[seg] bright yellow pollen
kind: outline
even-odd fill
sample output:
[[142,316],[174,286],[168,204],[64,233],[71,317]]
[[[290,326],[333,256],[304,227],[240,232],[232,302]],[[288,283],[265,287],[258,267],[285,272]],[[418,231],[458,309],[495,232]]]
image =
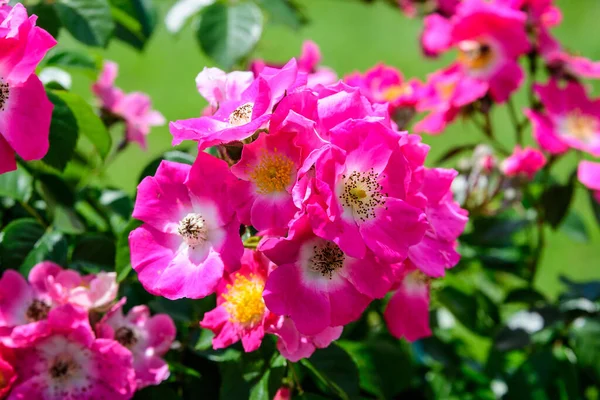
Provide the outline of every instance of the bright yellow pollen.
[[354,188],[350,190],[350,193],[354,196],[359,199],[362,199],[366,197],[367,195],[366,191],[362,189],[358,188]]
[[264,194],[285,191],[291,181],[294,164],[287,156],[278,153],[276,149],[274,153],[266,153],[261,156],[260,161],[249,174],[251,179],[255,184],[259,193]]
[[591,141],[593,137],[597,130],[597,123],[595,119],[589,116],[582,114],[580,110],[576,110],[568,115],[566,121],[566,127],[568,135],[585,142]]
[[262,295],[264,287],[264,281],[251,274],[247,277],[236,273],[233,285],[227,285],[228,292],[222,295],[226,301],[224,306],[230,316],[230,321],[248,327],[258,323],[263,317],[265,310],[265,306]]
[[486,68],[493,60],[493,52],[489,45],[475,41],[464,41],[458,44],[459,50],[458,61],[466,67],[473,70],[478,70]]

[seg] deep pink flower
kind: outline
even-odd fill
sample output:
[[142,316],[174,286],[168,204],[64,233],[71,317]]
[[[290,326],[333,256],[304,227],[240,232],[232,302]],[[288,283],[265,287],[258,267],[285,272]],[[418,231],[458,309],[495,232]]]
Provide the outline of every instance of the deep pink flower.
[[546,60],[551,72],[559,77],[600,79],[600,61],[593,61],[587,58],[570,54],[560,49],[559,51],[553,52],[545,56]]
[[35,25],[37,16],[28,17],[25,7],[19,3],[13,7],[4,6],[0,12],[0,174],[16,169],[15,153],[25,160],[39,160],[45,156],[49,147],[49,130],[53,106],[47,97],[43,84],[34,73],[37,66],[49,49],[57,43],[49,33]]
[[263,298],[263,291],[269,268],[269,262],[264,255],[257,251],[245,250],[241,268],[237,271],[230,274],[226,273],[217,290],[217,307],[204,315],[204,319],[200,323],[201,327],[212,330],[215,334],[213,341],[213,349],[225,348],[241,340],[245,351],[252,352],[260,347],[265,331],[265,326],[269,325],[275,317],[269,311],[266,307]]
[[0,344],[0,399],[3,399],[11,389],[13,385],[17,378],[15,371],[12,365],[14,362],[14,356],[9,351],[11,350],[4,348]]
[[65,305],[50,311],[48,319],[48,330],[29,346],[15,350],[15,368],[18,378],[8,399],[31,399],[50,400],[59,398],[66,399],[95,399],[99,398],[128,399],[132,397],[135,390],[135,373],[133,369],[131,353],[116,341],[105,339],[95,339],[89,324],[87,312],[72,305]]
[[520,146],[516,146],[512,155],[507,158],[502,162],[501,169],[506,176],[512,176],[523,175],[531,180],[535,175],[546,163],[546,159],[541,151],[529,147],[521,148]]
[[289,316],[294,322],[298,330],[305,335],[315,335],[328,327],[341,326],[357,319],[374,296],[382,297],[396,279],[392,272],[386,265],[382,265],[370,252],[365,252],[363,259],[353,258],[343,253],[339,246],[333,242],[315,236],[306,217],[302,216],[292,222],[288,238],[271,238],[262,241],[260,248],[277,266],[268,276],[263,295],[267,308],[275,314]]
[[298,74],[297,60],[293,59],[280,69],[266,67],[261,73],[241,95],[239,99],[229,99],[222,101],[214,115],[171,122],[170,129],[173,136],[173,145],[177,145],[184,140],[197,140],[200,150],[218,144],[247,139],[269,121],[274,106],[284,97],[286,93],[306,83],[305,75]]
[[239,234],[239,223],[230,202],[231,198],[230,191],[234,178],[225,162],[200,151],[193,166],[163,161],[153,177],[147,177],[139,184],[133,217],[146,223],[131,233],[129,238],[132,266],[143,286],[151,293],[172,299],[185,298],[201,298],[213,293],[223,274],[224,268],[230,271],[237,270],[244,249]]
[[147,94],[139,92],[133,92],[126,94],[120,89],[115,86],[115,80],[118,73],[118,67],[116,63],[110,61],[106,61],[97,81],[92,86],[92,91],[99,97],[102,107],[113,115],[123,119],[126,125],[126,140],[138,143],[142,149],[147,149],[146,137],[150,132],[150,127],[164,125],[165,119],[160,112],[152,109],[151,100]]
[[253,76],[252,72],[244,71],[235,71],[227,73],[217,68],[209,68],[205,67],[196,78],[196,85],[199,92],[208,102],[211,107],[217,108],[223,102],[229,100],[241,100],[242,93],[249,87],[253,80]]
[[288,386],[283,386],[279,388],[274,397],[273,400],[291,400],[291,390]]
[[384,317],[390,333],[397,338],[404,338],[411,342],[431,335],[429,323],[429,305],[430,299],[428,279],[409,262],[405,262],[403,276],[397,288],[386,307]]
[[586,161],[580,161],[578,168],[578,178],[580,182],[594,192],[594,196],[596,200],[600,204],[600,163],[596,162]]
[[462,0],[397,0],[398,4],[402,10],[406,15],[410,17],[414,17],[417,13],[417,4],[422,4],[425,10],[425,12],[429,11],[433,11],[440,14],[448,17],[454,14],[456,7],[460,2]]
[[424,119],[415,124],[414,129],[415,132],[424,132],[432,134],[438,134],[443,132],[447,124],[451,122],[458,117],[462,108],[485,96],[488,89],[487,84],[483,82],[472,78],[466,75],[461,67],[456,64],[444,70],[438,71],[428,76],[427,81],[421,93],[419,101],[417,105],[417,111],[421,112],[426,111],[430,112]]
[[383,261],[391,263],[400,262],[406,258],[409,247],[420,242],[427,228],[426,218],[424,212],[405,201],[412,167],[405,151],[410,151],[409,135],[398,133],[377,122],[364,120],[350,120],[337,126],[330,131],[332,145],[325,147],[319,153],[315,163],[314,182],[310,197],[300,191],[296,193],[298,204],[303,196],[303,208],[308,215],[313,229],[317,236],[333,241],[350,257],[363,258],[368,249]]
[[415,195],[415,204],[422,201],[419,197],[424,196],[426,201],[424,209],[429,225],[424,237],[418,244],[410,247],[408,256],[412,263],[423,273],[431,277],[442,277],[445,273],[445,269],[454,267],[460,261],[460,256],[457,251],[457,240],[464,230],[468,219],[468,212],[460,207],[458,203],[454,201],[451,189],[451,184],[458,174],[456,170],[437,168],[430,169],[425,168],[414,174],[413,180],[418,187],[418,191]]
[[569,82],[562,88],[556,80],[550,80],[547,85],[535,85],[535,91],[539,96],[545,108],[545,112],[526,110],[526,114],[530,119],[533,125],[534,137],[542,149],[554,154],[561,153],[573,148],[584,151],[596,156],[600,156],[600,100],[592,100],[587,96],[585,88],[580,84],[573,82]]
[[372,103],[389,103],[391,111],[401,107],[414,107],[417,102],[421,84],[418,80],[412,79],[406,82],[400,71],[394,68],[383,64],[378,64],[363,75],[358,72],[353,73],[345,77],[344,80],[348,85],[358,87],[363,95],[369,99]]
[[269,327],[269,333],[275,334],[278,338],[277,347],[282,356],[292,362],[296,362],[303,358],[309,358],[317,348],[325,348],[340,337],[343,330],[343,326],[329,327],[320,332],[310,336],[304,335],[298,331],[292,319],[283,316],[278,318],[274,324]]
[[176,335],[176,329],[171,317],[166,314],[158,314],[151,317],[148,307],[144,305],[133,307],[124,317],[122,308],[127,298],[123,298],[108,311],[96,327],[98,338],[111,339],[115,340],[130,351],[133,356],[133,365],[138,390],[149,385],[158,385],[169,377],[169,367],[162,357],[169,349]]

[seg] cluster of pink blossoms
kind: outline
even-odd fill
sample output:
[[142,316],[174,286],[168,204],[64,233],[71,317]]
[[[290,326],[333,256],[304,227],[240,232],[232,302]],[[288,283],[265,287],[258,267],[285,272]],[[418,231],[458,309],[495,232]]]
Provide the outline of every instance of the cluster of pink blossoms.
[[165,119],[161,113],[152,109],[152,105],[150,97],[146,94],[141,92],[133,92],[126,94],[119,88],[115,86],[115,82],[118,72],[118,65],[111,61],[105,61],[103,68],[97,80],[92,86],[92,92],[99,98],[101,109],[101,115],[108,125],[121,120],[126,124],[125,139],[123,143],[134,142],[138,143],[141,148],[145,150],[147,147],[146,137],[150,132],[150,127],[164,125]]
[[[457,173],[453,170],[423,167],[429,149],[418,136],[399,131],[390,117],[390,105],[366,96],[361,89],[342,82],[331,83],[308,79],[315,73],[314,60],[310,69],[293,59],[279,68],[261,65],[256,72],[223,72],[214,68],[204,69],[195,82],[210,106],[201,117],[170,123],[174,146],[185,140],[197,141],[200,153],[192,166],[163,161],[154,176],[145,178],[139,186],[133,216],[145,223],[130,234],[131,261],[141,283],[150,293],[171,299],[204,297],[216,292],[217,307],[206,314],[200,324],[214,332],[213,348],[219,349],[241,341],[246,352],[258,349],[266,332],[278,336],[278,350],[292,362],[311,355],[316,348],[324,348],[340,336],[344,325],[358,319],[371,301],[393,293],[384,315],[392,335],[413,340],[429,335],[429,280],[440,277],[458,262],[457,239],[467,223],[467,214],[453,199],[449,188]],[[213,146],[220,158],[204,151]],[[254,242],[251,231],[261,239]]]
[[19,3],[13,7],[6,5],[6,1],[0,1],[0,72],[0,174],[16,169],[15,153],[24,160],[39,160],[45,156],[49,147],[49,132],[53,106],[47,97],[43,84],[35,74],[36,67],[45,55],[56,43],[53,37],[44,30],[36,26],[37,16],[28,17],[25,7]]
[[169,349],[176,335],[174,323],[168,315],[150,316],[147,306],[133,307],[125,317],[122,311],[126,298],[114,304],[118,289],[115,272],[83,276],[72,270],[66,270],[51,262],[43,262],[33,267],[26,281],[17,271],[6,270],[0,278],[0,398],[15,399],[95,399],[99,398],[130,399],[137,389],[158,384],[169,376],[168,364],[161,358]]

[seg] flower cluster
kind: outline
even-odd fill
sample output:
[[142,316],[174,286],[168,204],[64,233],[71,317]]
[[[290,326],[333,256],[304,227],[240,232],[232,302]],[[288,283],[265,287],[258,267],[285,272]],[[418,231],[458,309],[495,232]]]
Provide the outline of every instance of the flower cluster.
[[115,273],[104,273],[82,276],[76,271],[64,269],[54,263],[46,261],[34,266],[26,280],[16,271],[6,270],[0,278],[0,398],[7,394],[9,399],[37,398],[42,399],[67,398],[88,399],[102,398],[127,399],[132,397],[136,389],[158,384],[168,377],[169,369],[162,357],[169,349],[176,333],[172,320],[166,315],[150,316],[147,306],[133,307],[124,318],[122,311],[126,298],[112,305],[117,296],[118,286]]
[[53,107],[46,94],[43,84],[35,74],[35,69],[47,52],[57,43],[48,32],[36,26],[37,16],[28,17],[25,7],[21,3],[11,7],[0,0],[0,80],[0,174],[16,169],[15,153],[24,160],[39,160],[45,156],[49,147],[49,131]]
[[[458,263],[457,240],[467,221],[467,214],[453,199],[450,188],[457,171],[423,167],[429,148],[416,136],[398,130],[389,113],[403,102],[390,102],[392,94],[401,93],[402,77],[391,72],[389,81],[357,87],[341,82],[331,84],[309,83],[314,67],[310,69],[293,59],[280,68],[254,63],[255,77],[243,72],[225,73],[214,68],[202,71],[195,83],[210,105],[201,117],[170,123],[175,145],[185,140],[196,140],[200,152],[192,166],[163,161],[154,175],[140,182],[133,216],[144,224],[130,233],[131,262],[142,285],[151,293],[172,299],[217,296],[217,308],[205,314],[200,326],[214,331],[213,347],[219,349],[241,340],[245,351],[257,350],[266,332],[277,336],[279,352],[292,361],[310,356],[316,348],[326,347],[341,335],[343,326],[358,319],[372,300],[394,293],[384,315],[393,335],[413,340],[430,334],[428,320],[429,282]],[[303,54],[310,53],[315,49],[309,44]],[[379,91],[377,96],[370,95],[369,88]]]
[[144,151],[147,147],[146,137],[150,132],[150,127],[164,125],[165,119],[161,113],[152,109],[151,99],[145,93],[139,92],[133,92],[126,94],[119,88],[115,86],[115,82],[118,72],[118,65],[110,61],[105,61],[101,72],[97,80],[92,86],[92,91],[99,98],[101,109],[101,116],[106,124],[109,125],[119,121],[124,121],[126,126],[125,138],[123,142],[122,146],[129,142],[137,142]]

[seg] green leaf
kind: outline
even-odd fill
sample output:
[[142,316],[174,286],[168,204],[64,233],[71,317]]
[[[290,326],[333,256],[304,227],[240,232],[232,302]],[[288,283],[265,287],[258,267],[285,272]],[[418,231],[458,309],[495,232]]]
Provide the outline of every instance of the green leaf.
[[263,20],[261,11],[254,3],[247,2],[228,5],[221,3],[215,3],[204,10],[196,33],[201,47],[205,53],[225,68],[229,69],[247,55],[254,47],[260,38],[262,32]]
[[32,188],[33,180],[30,174],[22,168],[20,168],[14,171],[6,173],[0,175],[0,197],[5,197],[24,202],[28,201],[32,194]]
[[392,398],[402,391],[409,387],[413,376],[413,372],[412,361],[408,353],[402,349],[399,342],[394,343],[380,339],[363,342],[341,341],[336,343],[348,352],[358,367],[360,379],[360,387],[365,391],[379,398]]
[[62,91],[54,91],[53,93],[57,96],[67,105],[77,121],[77,126],[79,129],[79,133],[86,137],[94,146],[102,160],[106,158],[110,152],[112,143],[111,136],[99,117],[95,113],[91,106],[80,96],[70,92]]
[[117,240],[116,248],[115,269],[117,276],[117,281],[121,282],[126,279],[126,278],[132,269],[130,257],[129,236],[130,232],[142,225],[142,222],[135,219],[131,219],[119,236]]
[[291,0],[260,0],[259,3],[262,8],[267,12],[274,23],[285,25],[292,29],[297,30],[308,21],[306,17],[302,12],[298,4]]
[[57,0],[55,7],[61,21],[67,30],[78,40],[86,45],[100,47],[106,47],[115,27],[108,0]]
[[474,294],[470,295],[452,286],[447,286],[436,293],[438,301],[442,304],[467,328],[472,331],[481,335],[486,336],[493,334],[500,321],[499,311],[496,305],[482,292],[477,290]]
[[598,193],[596,191],[590,190],[589,189],[589,194],[590,204],[597,223],[600,225],[600,196],[596,194]]
[[256,384],[250,389],[250,393],[249,400],[271,400],[272,397],[269,396],[269,388],[270,370],[267,370],[262,376]]
[[55,92],[50,89],[47,93],[48,97],[54,106],[49,136],[50,146],[49,151],[42,160],[47,164],[62,172],[73,156],[77,141],[79,132],[77,121],[68,104]]
[[301,360],[302,365],[304,365],[315,378],[321,389],[344,399],[355,398],[359,392],[359,372],[355,363],[348,353],[335,343],[324,349],[319,349],[308,359]]
[[85,226],[79,217],[73,209],[58,205],[53,209],[54,213],[53,226],[59,231],[68,234],[80,234],[85,232]]
[[554,184],[547,188],[542,195],[541,200],[544,211],[544,219],[555,229],[559,226],[567,214],[574,193],[576,173],[573,173],[569,179],[568,183],[565,185]]
[[113,270],[113,265],[115,261],[115,244],[112,239],[101,234],[88,234],[84,236],[80,236],[71,256],[71,264],[76,268],[83,271],[91,273],[96,273],[100,271],[109,271]]
[[156,23],[156,12],[151,0],[110,0],[112,14],[116,22],[115,36],[121,40],[137,49],[142,50],[155,29]]
[[41,193],[47,202],[48,203],[57,203],[71,208],[75,203],[75,194],[72,187],[64,180],[62,176],[53,172],[40,172],[37,174],[37,178],[41,184]]
[[541,293],[533,289],[524,288],[520,288],[512,291],[508,293],[504,301],[506,303],[523,303],[532,305],[538,303],[546,303],[547,301],[546,297]]
[[594,374],[596,380],[600,380],[600,319],[584,318],[579,318],[572,323],[570,334],[572,347],[575,354],[580,365]]
[[52,261],[62,266],[66,265],[68,249],[68,244],[65,238],[60,232],[52,231],[47,231],[35,244],[33,249],[29,253],[20,268],[20,272],[25,276],[27,276],[33,267],[37,264],[43,261]]
[[44,229],[35,219],[19,219],[11,222],[2,231],[3,238],[0,249],[0,265],[4,268],[19,269],[40,238],[44,235]]
[[179,0],[170,8],[165,18],[165,24],[169,33],[178,33],[185,25],[188,20],[193,16],[199,13],[204,8],[214,3],[216,0]]
[[45,62],[45,66],[51,66],[64,68],[66,69],[81,70],[87,73],[90,78],[96,78],[101,66],[101,61],[98,57],[93,57],[87,53],[81,51],[61,49],[59,49],[50,53]]
[[574,241],[582,243],[587,243],[590,241],[590,237],[583,219],[575,210],[570,210],[560,226],[560,230],[568,236]]
[[39,3],[34,5],[27,6],[27,8],[29,15],[36,15],[38,18],[36,22],[36,25],[44,29],[54,37],[58,37],[59,30],[61,26],[61,22],[59,18],[55,8],[51,4],[47,4],[43,2]]

